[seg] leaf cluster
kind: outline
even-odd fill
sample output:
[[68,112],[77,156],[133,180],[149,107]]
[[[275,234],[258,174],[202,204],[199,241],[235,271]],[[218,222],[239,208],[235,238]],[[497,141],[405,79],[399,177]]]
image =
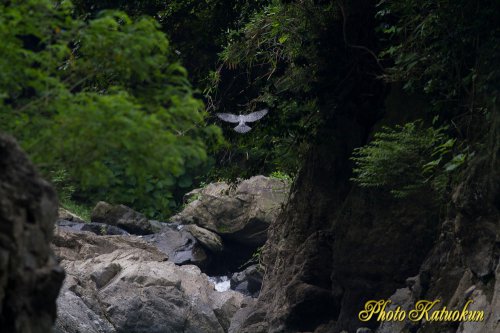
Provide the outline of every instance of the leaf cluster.
[[220,130],[214,126],[206,126],[204,120],[206,115],[202,102],[194,96],[184,68],[173,59],[168,39],[153,19],[143,17],[134,20],[121,11],[106,11],[87,21],[72,18],[72,6],[66,2],[56,5],[51,1],[12,1],[0,5],[0,37],[4,42],[0,48],[0,110],[1,128],[15,135],[21,142],[41,169],[47,173],[65,170],[75,196],[87,201],[104,200],[131,205],[151,216],[166,216],[176,204],[175,192],[191,186],[197,174],[209,166],[208,152],[222,142]]
[[352,159],[355,164],[353,171],[356,176],[351,179],[362,187],[387,189],[396,197],[401,198],[427,191],[436,194],[439,199],[448,188],[450,180],[450,173],[462,166],[466,159],[466,154],[454,154],[454,148],[456,140],[448,136],[446,127],[435,128],[424,126],[422,121],[414,121],[394,128],[384,127],[379,131],[375,133],[373,140],[368,144],[355,150]]

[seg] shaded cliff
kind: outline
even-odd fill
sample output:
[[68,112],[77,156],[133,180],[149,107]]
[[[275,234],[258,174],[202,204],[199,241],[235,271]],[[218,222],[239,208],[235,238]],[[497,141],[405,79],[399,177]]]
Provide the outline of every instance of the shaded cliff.
[[[254,308],[241,311],[233,321],[232,332],[355,332],[362,327],[368,327],[380,333],[441,332],[493,333],[498,331],[500,314],[500,268],[499,263],[500,213],[500,130],[498,114],[494,113],[491,121],[483,124],[484,133],[488,133],[452,190],[450,201],[440,206],[429,196],[413,196],[403,199],[395,199],[383,191],[361,189],[350,184],[351,168],[349,158],[353,148],[373,133],[356,114],[363,114],[363,103],[348,105],[357,109],[340,115],[319,133],[319,137],[329,137],[329,141],[320,141],[311,151],[292,189],[288,203],[276,222],[271,225],[264,253],[264,262],[267,269],[258,303]],[[471,310],[484,310],[485,319],[482,323],[448,323],[403,322],[396,325],[388,323],[381,325],[377,321],[362,322],[357,318],[366,301],[374,299],[386,299],[392,296],[395,305],[411,307],[420,299],[440,300],[441,304],[453,309],[461,309],[469,298],[474,301]],[[389,109],[381,119],[382,124],[402,121]],[[411,99],[400,99],[399,108],[411,108]]]
[[[294,186],[288,203],[276,222],[270,226],[267,244],[264,253],[264,261],[267,268],[259,304],[236,331],[245,332],[293,332],[312,331],[339,332],[344,329],[354,333],[358,327],[367,326],[357,320],[357,315],[365,301],[389,296],[398,287],[404,285],[406,278],[417,274],[420,266],[435,240],[438,223],[438,212],[434,211],[431,203],[425,200],[407,202],[395,200],[381,191],[368,191],[354,188],[349,184],[350,172],[349,153],[362,137],[353,138],[353,131],[345,130],[340,136],[350,139],[341,141],[335,148],[325,142],[311,152]],[[340,128],[332,128],[331,136],[338,136]]]
[[65,273],[57,264],[50,249],[54,224],[57,214],[57,197],[51,186],[41,179],[31,163],[13,139],[4,135],[0,135],[0,331],[12,333],[46,333],[51,331],[56,315],[56,300]]

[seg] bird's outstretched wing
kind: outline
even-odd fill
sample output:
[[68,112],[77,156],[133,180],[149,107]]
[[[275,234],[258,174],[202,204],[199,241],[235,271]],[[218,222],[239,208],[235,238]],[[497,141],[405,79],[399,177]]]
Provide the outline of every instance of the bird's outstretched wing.
[[240,118],[241,116],[228,113],[216,113],[217,117],[224,121],[234,123],[238,123],[240,122]]
[[244,122],[253,122],[258,120],[265,116],[268,112],[268,109],[264,109],[259,111],[258,111],[245,115],[240,115],[240,116]]

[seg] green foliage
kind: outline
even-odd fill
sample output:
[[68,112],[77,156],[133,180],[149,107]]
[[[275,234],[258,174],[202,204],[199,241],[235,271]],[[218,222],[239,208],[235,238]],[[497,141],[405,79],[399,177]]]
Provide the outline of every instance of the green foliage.
[[75,189],[74,185],[70,181],[68,172],[64,169],[60,169],[54,171],[49,174],[50,179],[52,183],[55,187],[58,193],[59,201],[66,202],[70,201]]
[[500,82],[500,49],[498,41],[500,37],[500,27],[497,22],[500,3],[493,1],[435,1],[431,0],[415,1],[411,0],[393,1],[382,0],[377,5],[378,11],[376,16],[380,23],[379,36],[383,50],[380,54],[381,62],[389,65],[383,77],[389,82],[399,82],[411,94],[423,96],[429,105],[428,112],[433,116],[440,116],[434,124],[438,129],[427,129],[410,124],[393,130],[385,129],[366,147],[358,149],[355,155],[356,169],[356,181],[363,186],[387,186],[395,195],[403,196],[429,186],[436,193],[443,194],[453,181],[453,175],[478,151],[483,149],[482,143],[489,134],[490,124],[499,95],[497,88]]
[[273,178],[286,181],[289,182],[291,182],[292,178],[291,176],[283,172],[279,171],[275,171],[268,175],[272,178]]
[[355,163],[354,173],[355,173],[354,181],[363,187],[379,187],[388,189],[396,197],[405,197],[423,190],[431,189],[440,195],[444,192],[449,182],[449,174],[459,168],[465,161],[465,155],[461,154],[453,156],[453,150],[456,140],[448,137],[446,133],[446,128],[425,128],[420,120],[392,128],[385,127],[374,135],[373,141],[366,145],[355,150],[352,159]]
[[239,21],[250,15],[255,10],[265,5],[268,0],[181,0],[161,1],[139,0],[135,1],[119,0],[75,0],[75,12],[82,17],[93,17],[103,10],[116,9],[122,10],[132,17],[136,18],[145,15],[155,18],[160,25],[160,29],[167,34],[169,38],[175,46],[176,55],[189,70],[191,80],[196,85],[203,85],[208,72],[216,66],[218,53],[226,42],[226,31],[235,27]]
[[[270,111],[266,118],[255,124],[252,132],[245,136],[234,134],[226,124],[227,138],[233,144],[221,151],[220,158],[221,171],[214,177],[232,178],[261,173],[267,174],[277,169],[291,175],[296,173],[300,164],[300,158],[307,149],[321,122],[320,109],[325,106],[319,105],[324,93],[323,86],[329,83],[337,77],[331,77],[324,58],[328,53],[328,59],[335,55],[326,41],[342,37],[331,32],[332,22],[336,22],[337,7],[332,4],[319,3],[314,1],[284,2],[275,0],[240,23],[237,28],[228,32],[228,43],[220,55],[220,65],[216,71],[210,73],[209,80],[214,84],[206,90],[209,110],[216,112],[248,113],[266,106]],[[342,75],[342,70],[338,70],[338,75]]]
[[202,194],[198,193],[192,196],[187,200],[186,204],[189,204],[195,201],[200,199],[201,195]]
[[66,170],[68,186],[74,187],[72,192],[85,201],[107,200],[111,202],[128,204],[150,216],[165,217],[176,204],[174,194],[179,189],[190,187],[196,175],[209,165],[208,153],[223,141],[218,127],[205,125],[203,103],[194,97],[185,69],[172,59],[168,40],[154,20],[144,17],[133,20],[122,12],[108,11],[87,22],[71,18],[71,6],[65,2],[57,6],[50,1],[13,1],[0,5],[0,38],[4,41],[0,47],[0,112],[1,128],[14,134],[45,173]]
[[85,204],[75,202],[74,200],[60,200],[60,205],[65,209],[81,218],[86,222],[91,222],[91,215],[92,207],[89,206]]
[[67,210],[75,214],[83,219],[84,221],[89,222],[91,221],[91,209],[92,209],[89,205],[75,202],[72,198],[75,191],[75,187],[72,183],[70,179],[69,173],[64,169],[60,169],[50,173],[48,176],[52,183],[55,187],[57,191],[60,205]]
[[377,16],[381,23],[380,27],[381,39],[386,46],[381,56],[394,64],[387,71],[386,78],[390,81],[403,82],[406,90],[426,94],[435,112],[439,112],[441,119],[452,121],[460,137],[474,140],[486,132],[480,127],[498,98],[498,86],[500,82],[500,27],[498,20],[500,5],[499,1],[459,0],[455,1],[435,0],[415,1],[411,0],[393,1],[382,0],[378,5],[379,10]]
[[[380,24],[378,37],[358,34],[358,18],[348,14],[354,12],[371,20],[372,7],[361,2],[222,0],[125,1],[121,0],[75,0],[73,7],[69,1],[32,0],[0,2],[0,129],[14,134],[44,172],[53,178],[63,200],[70,202],[76,199],[86,203],[101,199],[128,204],[152,216],[161,217],[169,213],[186,190],[207,179],[202,176],[215,162],[210,156],[216,153],[217,167],[210,170],[208,179],[234,179],[281,170],[277,177],[294,176],[303,160],[304,152],[321,140],[334,140],[316,135],[319,129],[333,124],[347,112],[356,112],[356,121],[373,122],[374,116],[363,114],[370,99],[352,101],[352,95],[365,96],[376,91],[352,79],[366,72],[371,77],[378,75],[382,66],[387,66],[384,77],[387,81],[401,83],[411,93],[425,95],[432,116],[439,114],[439,122],[428,129],[418,122],[380,132],[371,145],[356,151],[357,178],[366,186],[384,186],[400,197],[428,186],[438,193],[449,186],[450,178],[478,148],[472,142],[488,134],[485,128],[498,101],[500,29],[496,17],[500,10],[498,2],[426,0],[379,1],[376,18]],[[246,135],[236,134],[224,123],[228,144],[223,144],[220,129],[204,123],[213,120],[216,112],[248,113],[265,107],[271,111]],[[189,83],[186,69],[177,62],[180,58],[189,69],[192,80],[204,94],[208,112]]]
[[101,9],[120,8],[135,18],[145,13],[155,17],[170,38],[179,58],[183,59],[195,83],[204,90],[208,112],[213,113],[217,112],[248,113],[267,106],[271,111],[263,120],[252,125],[252,132],[244,136],[233,133],[228,125],[224,123],[225,134],[230,144],[224,145],[217,155],[217,167],[211,170],[209,180],[245,178],[257,174],[268,174],[274,170],[281,170],[291,175],[296,173],[301,162],[300,158],[307,149],[321,122],[320,109],[331,113],[336,106],[325,98],[338,93],[333,85],[342,81],[351,69],[341,59],[345,59],[345,44],[339,29],[342,25],[337,4],[329,2],[308,1],[246,0],[218,0],[196,1],[177,0],[166,2],[157,1],[89,0],[75,0],[78,14],[94,16]]

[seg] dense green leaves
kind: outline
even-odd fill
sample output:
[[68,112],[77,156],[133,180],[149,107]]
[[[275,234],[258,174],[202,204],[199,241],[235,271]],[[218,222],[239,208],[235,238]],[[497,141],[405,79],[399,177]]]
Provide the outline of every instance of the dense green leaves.
[[77,15],[88,18],[98,15],[102,10],[119,9],[125,12],[132,17],[136,18],[145,15],[155,18],[160,25],[162,31],[166,33],[175,48],[176,56],[183,61],[184,66],[189,69],[191,81],[200,88],[204,86],[207,73],[215,68],[219,53],[226,40],[226,30],[235,28],[240,21],[250,16],[253,12],[266,4],[269,0],[173,0],[169,1],[151,0],[138,0],[134,1],[122,0],[75,0],[75,11]]
[[[180,0],[168,1],[82,0],[53,2],[48,0],[14,1],[0,3],[0,129],[13,133],[47,174],[65,176],[57,184],[83,201],[103,199],[132,205],[152,215],[165,215],[186,190],[202,181],[221,178],[243,178],[260,173],[295,174],[302,163],[303,154],[311,146],[335,138],[318,135],[325,128],[340,127],[345,116],[365,127],[375,123],[382,113],[380,102],[383,98],[382,80],[402,86],[411,94],[425,97],[427,107],[419,114],[406,117],[407,111],[401,106],[402,119],[425,119],[427,124],[437,114],[440,119],[427,128],[417,122],[381,131],[372,142],[355,153],[357,182],[364,186],[385,186],[398,195],[425,188],[440,191],[448,186],[451,174],[480,149],[498,100],[500,32],[496,17],[500,9],[495,1],[379,1],[375,15],[371,5],[355,1],[208,0],[204,1]],[[252,131],[245,135],[235,134],[229,124],[222,124],[228,144],[222,145],[221,130],[204,122],[216,122],[215,112],[248,113],[265,107],[271,110],[266,117],[252,125]],[[378,32],[360,34],[359,21],[379,26]],[[217,167],[206,173],[213,160],[209,155],[215,155]],[[197,89],[191,89],[185,65]],[[208,113],[200,101],[202,90]]]
[[86,22],[72,19],[69,5],[55,7],[51,1],[12,2],[8,5],[0,5],[0,37],[6,42],[1,45],[0,80],[2,129],[11,132],[17,137],[43,170],[48,173],[63,169],[79,197],[89,201],[102,199],[131,205],[151,215],[164,216],[175,206],[174,193],[177,189],[191,186],[195,175],[203,170],[209,161],[207,151],[221,142],[220,130],[213,126],[206,126],[204,122],[205,115],[202,102],[194,98],[185,69],[171,58],[168,40],[151,18],[132,19],[122,12],[103,12],[94,19]]
[[355,177],[352,179],[362,187],[378,187],[387,189],[396,197],[405,197],[423,191],[433,191],[437,194],[443,194],[447,188],[449,179],[447,173],[453,171],[462,165],[466,158],[464,154],[453,156],[453,149],[456,141],[446,135],[445,128],[424,127],[421,121],[417,121],[393,128],[384,127],[381,131],[376,132],[373,139],[369,144],[355,150],[352,159],[356,165],[354,169]]
[[[488,155],[492,151],[485,151],[484,142],[497,130],[494,123],[496,108],[498,104],[498,86],[500,82],[500,51],[499,47],[500,29],[497,18],[500,7],[499,1],[415,1],[409,0],[397,1],[383,0],[378,3],[379,37],[385,49],[379,54],[387,67],[384,77],[387,81],[400,83],[408,93],[425,97],[428,107],[422,110],[422,118],[440,117],[433,124],[434,128],[419,129],[410,123],[393,131],[387,129],[376,135],[373,143],[358,150],[354,159],[357,164],[355,181],[364,186],[386,186],[398,195],[427,185],[440,192],[453,181],[453,176],[468,159],[479,152]],[[448,139],[441,138],[443,125],[447,128]]]
[[500,47],[498,41],[500,37],[500,27],[498,20],[500,5],[498,1],[461,0],[453,1],[440,0],[418,1],[409,0],[395,1],[383,0],[378,4],[381,36],[387,46],[380,56],[392,62],[386,73],[387,80],[402,82],[407,90],[428,95],[434,111],[438,112],[443,120],[453,120],[462,137],[476,138],[481,135],[480,125],[482,117],[490,111],[498,96],[498,85],[500,81]]

